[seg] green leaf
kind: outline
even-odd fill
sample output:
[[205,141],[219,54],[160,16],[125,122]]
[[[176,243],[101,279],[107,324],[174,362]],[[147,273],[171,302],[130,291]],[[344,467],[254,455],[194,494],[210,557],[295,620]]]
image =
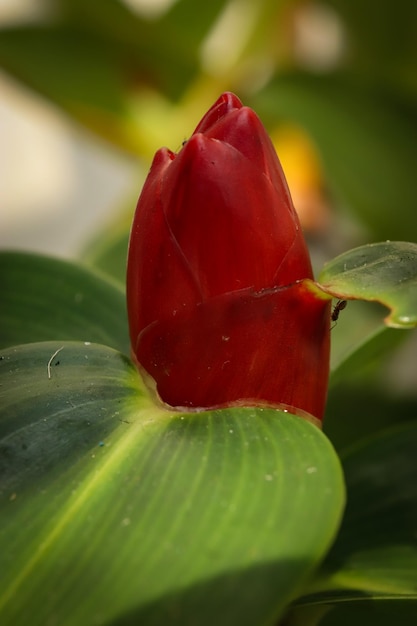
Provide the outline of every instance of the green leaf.
[[133,214],[129,213],[128,221],[124,219],[105,232],[101,232],[100,235],[89,243],[88,248],[83,256],[84,261],[119,282],[123,289],[125,288],[127,255],[129,239],[130,226]]
[[353,626],[391,626],[396,623],[402,626],[414,626],[417,622],[417,601],[409,598],[401,599],[395,598],[387,599],[378,597],[368,598],[359,594],[357,598],[353,601],[335,598],[335,603],[331,605],[318,605],[298,606],[294,607],[286,618],[285,626]]
[[338,600],[355,601],[361,598],[361,594],[395,599],[405,595],[417,599],[417,547],[415,530],[417,525],[417,466],[416,461],[417,433],[416,421],[385,431],[354,446],[342,456],[347,488],[348,502],[342,525],[336,541],[323,564],[321,572],[311,587],[316,593],[303,599],[301,603],[334,602]]
[[77,340],[104,343],[128,354],[129,346],[125,298],[123,290],[117,285],[106,280],[95,272],[66,261],[32,254],[5,252],[0,254],[0,281],[2,292],[2,302],[0,310],[0,347],[45,340]]
[[132,401],[132,394],[140,395],[142,403],[148,397],[141,388],[140,380],[128,357],[107,347],[89,343],[67,342],[42,342],[13,347],[0,351],[1,405],[0,431],[1,443],[0,463],[1,491],[3,496],[16,491],[20,498],[22,490],[38,489],[40,480],[52,481],[58,473],[70,467],[95,448],[111,434],[122,418],[120,407]]
[[380,598],[372,600],[367,600],[358,599],[358,602],[350,603],[343,602],[333,608],[320,623],[320,626],[352,626],[353,623],[356,626],[391,626],[396,623],[402,626],[414,626],[417,622],[417,602],[411,599],[397,600],[399,599],[386,600]]
[[361,381],[366,377],[368,373],[373,372],[380,366],[386,356],[393,354],[394,350],[400,346],[409,335],[406,333],[400,333],[395,329],[382,325],[377,328],[364,339],[359,344],[355,346],[332,368],[330,380],[330,385],[333,386],[339,383],[349,381]]
[[342,452],[348,447],[385,429],[417,418],[417,400],[415,396],[395,393],[385,385],[366,382],[362,385],[349,383],[330,389],[324,419],[323,429],[338,452]]
[[362,246],[349,251],[337,257],[325,265],[319,277],[319,281],[324,291],[340,299],[358,299],[372,301],[377,301],[391,309],[390,315],[386,318],[385,323],[389,326],[396,328],[409,328],[417,325],[417,244],[406,242],[382,242]]
[[286,607],[325,554],[336,533],[344,503],[343,479],[337,456],[321,430],[301,418],[269,409],[243,408],[184,414],[153,405],[132,365],[122,355],[104,346],[50,342],[14,347],[0,354],[0,457],[4,462],[0,503],[0,620],[3,625],[56,623],[62,626],[86,626],[92,623],[130,625],[240,625],[271,624]]
[[[332,370],[323,428],[337,450],[341,450],[365,437],[399,423],[415,419],[417,409],[416,400],[412,392],[407,394],[404,390],[401,394],[395,391],[402,382],[402,373],[396,368],[394,381],[392,376],[387,376],[387,367],[389,357],[393,357],[396,351],[407,340],[414,341],[413,333],[406,333],[381,325],[347,353]],[[347,328],[348,336],[352,337],[352,325]]]
[[120,283],[123,289],[125,288],[127,254],[129,238],[128,230],[123,232],[115,233],[113,237],[106,240],[101,246],[96,248],[86,259],[88,263]]
[[414,394],[400,394],[393,392],[386,380],[371,382],[365,379],[365,383],[358,381],[350,381],[330,388],[326,408],[323,429],[337,450],[341,453],[348,447],[390,427],[396,426],[405,422],[416,421],[417,415],[417,402]]

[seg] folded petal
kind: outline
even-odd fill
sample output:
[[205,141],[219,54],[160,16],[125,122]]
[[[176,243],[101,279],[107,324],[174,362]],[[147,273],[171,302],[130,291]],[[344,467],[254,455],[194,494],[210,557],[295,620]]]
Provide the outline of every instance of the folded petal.
[[172,406],[199,408],[222,406],[238,401],[283,405],[304,411],[320,419],[323,415],[327,391],[329,354],[330,299],[315,290],[310,281],[303,281],[289,287],[258,292],[247,290],[227,294],[182,311],[168,319],[157,321],[142,331],[135,347],[136,358],[156,382],[157,390],[163,401]]

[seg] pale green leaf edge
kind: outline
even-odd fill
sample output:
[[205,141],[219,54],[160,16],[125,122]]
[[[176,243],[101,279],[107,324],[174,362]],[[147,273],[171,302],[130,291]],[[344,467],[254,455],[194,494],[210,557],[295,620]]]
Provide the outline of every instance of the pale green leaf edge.
[[[393,328],[403,329],[417,327],[417,244],[410,242],[391,242],[387,241],[358,247],[348,251],[334,258],[325,265],[320,274],[316,284],[319,289],[335,298],[342,300],[361,300],[378,302],[390,309],[390,313],[384,320],[385,324]],[[373,274],[375,282],[382,280],[384,286],[374,286],[369,278]],[[392,276],[386,277],[388,268],[395,270]],[[397,273],[400,266],[403,273]],[[355,265],[355,259],[361,260]],[[365,280],[362,285],[360,279]]]

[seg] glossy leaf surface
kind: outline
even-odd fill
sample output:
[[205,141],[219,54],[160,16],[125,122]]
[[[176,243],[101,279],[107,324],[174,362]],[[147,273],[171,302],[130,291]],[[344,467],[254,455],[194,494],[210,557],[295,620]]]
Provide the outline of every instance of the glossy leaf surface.
[[325,265],[319,277],[319,281],[325,291],[340,299],[357,299],[377,301],[391,309],[391,314],[384,320],[388,326],[399,328],[409,328],[417,325],[417,244],[408,242],[383,242],[359,247],[340,255]]
[[100,274],[72,263],[65,261],[33,254],[4,252],[0,256],[1,305],[0,310],[0,348],[27,342],[51,340],[79,340],[103,343],[128,354],[129,350],[125,298],[123,290],[117,285],[104,279]]
[[0,544],[1,572],[0,616],[2,624],[30,623],[37,626],[52,622],[64,626],[94,624],[225,624],[269,624],[278,616],[328,549],[338,527],[344,500],[343,481],[338,460],[326,437],[312,423],[276,410],[238,409],[189,414],[173,413],[154,406],[144,392],[136,372],[124,356],[104,346],[50,342],[15,347],[2,352],[0,364],[0,407],[2,475]]

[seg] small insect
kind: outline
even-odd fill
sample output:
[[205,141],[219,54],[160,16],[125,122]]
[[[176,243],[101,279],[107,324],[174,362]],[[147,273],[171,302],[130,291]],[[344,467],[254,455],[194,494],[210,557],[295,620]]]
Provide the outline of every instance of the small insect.
[[345,300],[338,300],[332,311],[331,315],[331,319],[334,323],[332,327],[333,328],[336,324],[339,317],[341,311],[345,309],[347,305],[347,301]]

